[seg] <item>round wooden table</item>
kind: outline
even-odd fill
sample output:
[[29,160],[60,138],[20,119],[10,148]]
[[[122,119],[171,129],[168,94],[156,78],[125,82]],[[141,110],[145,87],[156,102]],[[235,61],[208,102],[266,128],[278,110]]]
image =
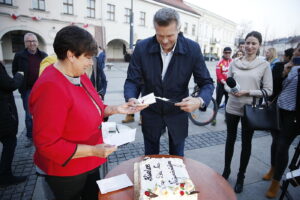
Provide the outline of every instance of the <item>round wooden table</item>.
[[[199,191],[198,196],[198,200],[237,200],[236,196],[233,190],[229,184],[224,178],[209,167],[201,163],[191,159],[183,157],[178,156],[164,155],[151,155],[150,157],[159,158],[164,157],[168,157],[181,158],[186,166],[189,175],[196,187],[196,190]],[[134,163],[139,162],[143,160],[144,156],[143,156],[128,160],[124,162],[117,166],[108,173],[104,178],[107,178],[126,173],[132,182],[134,183]],[[134,200],[134,189],[132,185],[131,187],[123,188],[123,189],[108,193],[104,194],[99,193],[98,200]]]

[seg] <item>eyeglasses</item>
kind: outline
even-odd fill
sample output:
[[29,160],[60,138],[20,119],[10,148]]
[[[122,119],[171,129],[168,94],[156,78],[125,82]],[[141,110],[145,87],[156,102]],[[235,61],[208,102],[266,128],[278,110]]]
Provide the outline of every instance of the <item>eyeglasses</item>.
[[38,41],[36,40],[27,40],[24,42],[29,43],[36,43]]
[[225,54],[231,54],[231,52],[222,52]]

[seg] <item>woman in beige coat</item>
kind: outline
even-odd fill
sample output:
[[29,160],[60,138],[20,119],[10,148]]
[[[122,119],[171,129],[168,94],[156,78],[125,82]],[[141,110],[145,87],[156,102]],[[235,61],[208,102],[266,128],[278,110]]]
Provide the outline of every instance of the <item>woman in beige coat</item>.
[[248,125],[243,115],[244,111],[244,104],[251,104],[254,96],[258,97],[262,96],[261,87],[266,91],[268,95],[272,95],[272,75],[269,63],[266,61],[258,57],[259,49],[262,43],[262,37],[259,32],[253,31],[248,34],[245,39],[245,56],[235,59],[230,66],[228,76],[234,78],[240,88],[237,92],[225,85],[225,89],[229,92],[229,98],[226,109],[227,136],[225,150],[225,164],[222,176],[226,179],[229,177],[231,171],[230,166],[234,150],[234,144],[236,140],[238,124],[241,119],[242,135],[242,148],[240,160],[240,166],[236,184],[234,189],[236,193],[242,192],[246,169],[251,155],[251,142],[254,131]]

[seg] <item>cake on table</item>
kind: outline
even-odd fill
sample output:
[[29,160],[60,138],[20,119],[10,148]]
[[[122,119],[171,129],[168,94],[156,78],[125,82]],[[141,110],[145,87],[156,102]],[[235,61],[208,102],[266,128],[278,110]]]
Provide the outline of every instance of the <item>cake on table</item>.
[[138,163],[135,163],[134,169],[135,173],[134,175],[135,189],[135,199],[138,200],[177,200],[197,200],[198,194],[193,183],[190,178],[182,159],[178,158],[152,158],[146,157],[144,160]]

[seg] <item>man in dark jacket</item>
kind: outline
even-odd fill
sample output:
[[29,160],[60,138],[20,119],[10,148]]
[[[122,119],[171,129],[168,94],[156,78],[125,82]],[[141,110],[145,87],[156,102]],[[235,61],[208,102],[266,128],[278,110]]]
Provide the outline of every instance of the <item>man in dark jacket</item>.
[[105,64],[105,53],[103,49],[99,45],[100,52],[98,56],[93,58],[93,62],[92,73],[90,77],[90,79],[99,95],[101,96],[102,100],[104,100],[104,97],[106,93],[107,85],[107,81],[106,76],[104,72]]
[[282,76],[283,68],[284,70],[284,65],[289,62],[292,58],[294,50],[293,48],[289,48],[284,51],[283,62],[279,62],[275,63],[275,64],[272,70],[273,84],[273,93],[269,100],[272,101],[278,96],[282,89],[282,83],[284,79]]
[[13,94],[13,91],[19,87],[22,83],[23,79],[23,72],[17,72],[13,78],[9,77],[4,67],[0,61],[0,111],[1,109],[0,116],[0,141],[3,145],[2,154],[0,164],[0,186],[5,186],[22,182],[26,180],[26,176],[13,176],[11,167],[16,146],[17,140],[16,135],[18,131],[18,115]]
[[23,106],[25,111],[25,122],[27,131],[26,135],[30,142],[25,146],[29,147],[32,143],[32,118],[29,112],[28,103],[28,99],[31,89],[38,77],[39,73],[40,62],[48,55],[44,52],[39,50],[38,47],[38,41],[36,35],[32,33],[26,33],[24,37],[25,48],[23,51],[16,53],[12,65],[12,71],[14,75],[18,71],[24,71],[24,80],[19,90],[23,102]]
[[[129,101],[134,107],[139,94],[142,83],[143,85],[142,96],[146,95],[153,92],[156,97],[164,97],[170,99],[171,103],[158,100],[158,102],[150,106],[141,112],[143,121],[142,126],[145,148],[145,155],[155,154],[159,154],[160,139],[163,128],[167,127],[169,136],[169,154],[184,156],[184,143],[188,133],[188,112],[198,109],[205,109],[206,105],[210,102],[214,87],[213,82],[207,69],[199,46],[197,43],[186,38],[179,31],[180,28],[179,15],[174,9],[168,8],[162,8],[154,15],[154,24],[156,36],[141,41],[137,43],[128,68],[127,77],[124,87],[124,93],[125,99]],[[196,84],[200,87],[199,97],[194,98],[189,96],[188,84],[192,75]],[[179,102],[175,104],[171,102]]]

